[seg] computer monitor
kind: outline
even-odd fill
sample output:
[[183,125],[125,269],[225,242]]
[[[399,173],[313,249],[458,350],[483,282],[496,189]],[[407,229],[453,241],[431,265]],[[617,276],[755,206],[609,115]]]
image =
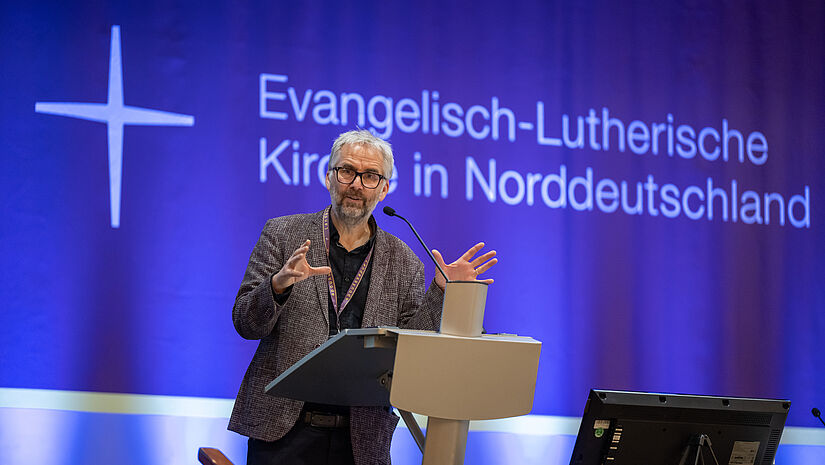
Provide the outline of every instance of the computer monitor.
[[761,399],[599,390],[591,390],[586,405],[571,459],[570,465],[671,465],[703,463],[714,464],[714,456],[719,465],[772,465],[778,447],[790,405],[788,400]]

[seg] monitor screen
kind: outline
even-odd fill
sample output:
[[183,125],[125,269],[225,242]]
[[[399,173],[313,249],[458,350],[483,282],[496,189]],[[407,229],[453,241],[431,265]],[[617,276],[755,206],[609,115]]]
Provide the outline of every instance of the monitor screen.
[[743,398],[596,390],[591,390],[586,405],[571,459],[570,465],[672,465],[701,463],[714,464],[714,459],[721,465],[772,465],[790,406],[789,400]]

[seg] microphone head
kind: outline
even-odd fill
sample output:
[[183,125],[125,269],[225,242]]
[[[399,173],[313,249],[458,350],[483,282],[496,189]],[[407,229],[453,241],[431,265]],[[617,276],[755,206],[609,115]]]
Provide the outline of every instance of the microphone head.
[[395,216],[395,210],[392,208],[388,206],[384,206],[383,209],[383,211],[386,215],[391,216]]
[[814,407],[811,411],[814,416],[818,418],[821,414],[819,409]]

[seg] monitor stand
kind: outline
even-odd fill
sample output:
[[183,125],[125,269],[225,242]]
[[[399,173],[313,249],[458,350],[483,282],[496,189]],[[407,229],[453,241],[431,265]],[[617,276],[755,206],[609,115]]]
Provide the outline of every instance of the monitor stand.
[[[679,465],[687,465],[690,463],[693,465],[705,464],[704,456],[702,452],[703,447],[707,448],[710,452],[715,465],[719,465],[719,463],[712,448],[712,444],[708,436],[704,434],[697,434],[692,436],[686,446]],[[690,456],[692,462],[688,462]]]

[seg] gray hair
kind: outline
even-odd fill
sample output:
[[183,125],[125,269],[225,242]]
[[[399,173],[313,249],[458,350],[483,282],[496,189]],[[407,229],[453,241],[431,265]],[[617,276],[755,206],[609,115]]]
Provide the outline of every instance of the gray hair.
[[392,149],[389,143],[382,139],[374,135],[368,130],[361,129],[357,130],[353,130],[340,134],[333,144],[329,161],[328,170],[335,167],[340,157],[340,153],[344,145],[363,145],[371,147],[378,150],[382,154],[384,169],[382,174],[389,180],[392,177],[394,160]]

